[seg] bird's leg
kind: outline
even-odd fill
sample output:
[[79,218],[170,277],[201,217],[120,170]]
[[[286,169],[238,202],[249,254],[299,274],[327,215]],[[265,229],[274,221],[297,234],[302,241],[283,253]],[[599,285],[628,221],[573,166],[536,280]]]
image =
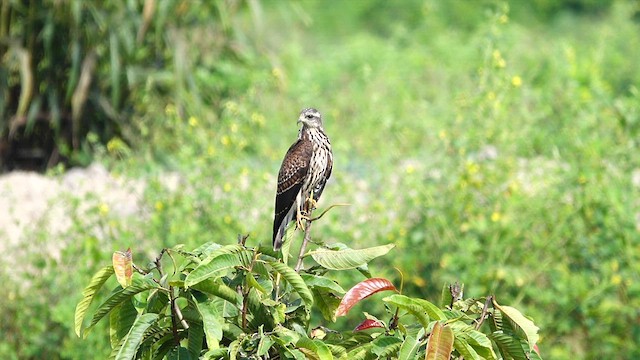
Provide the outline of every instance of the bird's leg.
[[299,228],[303,230],[304,231],[305,230],[305,226],[304,221],[309,220],[309,217],[306,216],[306,214],[303,214],[303,209],[296,205],[297,209],[296,214],[296,222],[297,228]]
[[309,214],[316,208],[317,202],[314,198],[314,191],[312,190],[308,198],[306,199],[305,200],[305,210],[307,215],[311,215]]

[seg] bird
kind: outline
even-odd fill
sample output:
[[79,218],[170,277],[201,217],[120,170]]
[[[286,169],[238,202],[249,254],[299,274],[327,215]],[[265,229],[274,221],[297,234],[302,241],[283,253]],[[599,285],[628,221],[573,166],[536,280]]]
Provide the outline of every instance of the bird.
[[295,217],[298,228],[303,228],[303,221],[318,201],[332,172],[333,162],[333,155],[330,141],[324,130],[321,112],[313,108],[306,108],[300,112],[297,123],[302,125],[299,131],[297,140],[291,145],[283,159],[278,175],[273,228],[273,245],[275,252],[281,248],[285,229]]

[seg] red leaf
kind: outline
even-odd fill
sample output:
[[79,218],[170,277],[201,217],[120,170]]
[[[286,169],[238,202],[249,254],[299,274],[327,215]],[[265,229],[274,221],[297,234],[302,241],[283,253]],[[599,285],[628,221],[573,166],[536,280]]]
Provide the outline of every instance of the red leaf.
[[381,291],[390,290],[397,291],[394,285],[388,280],[381,278],[372,278],[363,281],[351,288],[343,297],[340,304],[336,310],[335,317],[345,316],[352,307],[361,300]]
[[117,251],[113,253],[112,262],[117,279],[123,288],[131,285],[132,281],[132,253],[130,248],[125,252]]
[[377,320],[370,319],[366,319],[360,323],[354,330],[354,331],[358,331],[365,330],[372,328],[384,328],[385,326],[381,321]]

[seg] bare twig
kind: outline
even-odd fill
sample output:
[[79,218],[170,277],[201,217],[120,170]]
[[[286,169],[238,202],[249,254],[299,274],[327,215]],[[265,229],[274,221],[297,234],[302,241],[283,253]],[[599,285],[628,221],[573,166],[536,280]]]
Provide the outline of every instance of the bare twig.
[[330,210],[335,207],[346,206],[350,206],[350,204],[346,203],[338,203],[330,206],[326,209],[318,216],[314,218],[310,218],[309,221],[312,222],[318,220],[322,217]]
[[312,222],[312,220],[307,220],[306,223],[305,229],[305,233],[302,244],[300,250],[297,263],[295,267],[295,272],[299,272],[303,265],[303,258],[308,244],[311,239],[310,237],[310,233]]
[[[242,325],[242,329],[246,329],[247,325],[247,317],[248,309],[247,309],[249,297],[250,287],[248,282],[241,291],[243,298],[243,302],[241,312]],[[252,260],[247,270],[247,276],[253,276],[252,271],[255,264],[259,256],[258,247],[254,247]],[[243,245],[249,235],[243,236],[239,235],[239,242]]]
[[480,318],[476,321],[475,329],[478,330],[481,326],[483,322],[487,317],[488,313],[489,304],[491,304],[493,300],[493,295],[489,295],[491,296],[487,296]]
[[134,263],[132,263],[132,266],[134,270],[135,270],[142,275],[147,275],[149,272],[139,267]]
[[[185,330],[189,330],[189,326],[188,324],[184,318],[179,307],[177,305],[175,301],[175,297],[172,296],[172,309],[180,323]],[[173,288],[171,288],[171,292],[173,292]]]
[[246,235],[238,234],[238,244],[244,246],[245,246],[247,240],[249,236],[249,234]]
[[172,331],[174,339],[175,345],[178,346],[180,341],[178,332],[176,315],[175,308],[177,307],[175,302],[175,298],[173,294],[173,287],[171,286],[169,287],[170,293],[171,315],[172,327]]

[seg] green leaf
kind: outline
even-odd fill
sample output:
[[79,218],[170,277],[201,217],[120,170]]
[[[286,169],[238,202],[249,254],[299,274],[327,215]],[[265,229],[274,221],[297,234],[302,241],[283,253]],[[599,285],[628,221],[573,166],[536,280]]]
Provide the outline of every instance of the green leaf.
[[159,287],[153,280],[146,278],[135,280],[131,286],[120,290],[109,297],[96,311],[89,326],[86,328],[87,333],[93,326],[118,305],[137,294],[144,291]]
[[411,360],[415,359],[418,350],[421,345],[420,341],[416,337],[409,335],[407,335],[402,345],[398,354],[398,360]]
[[493,349],[491,341],[485,334],[477,330],[472,326],[459,321],[450,324],[454,332],[456,339],[464,340],[467,343],[484,359],[496,359],[497,357]]
[[241,303],[242,299],[238,292],[234,290],[225,284],[219,279],[207,279],[192,286],[192,288],[202,292],[208,294],[221,298],[235,305],[239,305]]
[[83,297],[77,305],[75,312],[75,332],[78,337],[82,337],[82,324],[88,308],[92,302],[96,293],[113,274],[114,270],[112,266],[107,266],[96,273],[92,278],[88,286],[82,292]]
[[500,352],[505,359],[513,358],[515,360],[527,360],[529,359],[523,346],[525,342],[506,334],[501,331],[497,331],[489,335],[489,338],[495,342]]
[[282,345],[294,344],[298,342],[301,337],[301,335],[294,331],[284,327],[279,324],[274,330],[274,332],[277,336],[278,343]]
[[133,305],[132,301],[124,301],[123,303],[117,306],[111,311],[109,320],[110,326],[110,339],[112,348],[118,345],[127,334],[135,321],[138,315],[136,308]]
[[275,320],[271,312],[272,308],[266,306],[262,303],[260,293],[255,289],[250,289],[247,298],[247,306],[252,316],[250,323],[252,328],[257,329],[263,324],[268,330],[272,330],[275,325]]
[[313,296],[311,292],[300,275],[286,265],[282,263],[278,262],[268,262],[268,264],[286,280],[293,288],[300,297],[307,307],[311,307],[313,304]]
[[346,359],[347,353],[346,348],[342,346],[328,343],[324,343],[330,350],[334,357],[335,358],[342,359]]
[[229,353],[229,349],[227,348],[220,348],[216,349],[212,349],[208,351],[203,355],[201,359],[206,360],[217,360],[223,358],[224,360]]
[[232,360],[236,360],[237,358],[237,356],[240,350],[240,342],[237,338],[236,340],[232,341],[229,346],[229,359]]
[[287,263],[289,258],[291,245],[293,244],[293,240],[296,227],[292,222],[285,230],[282,246],[281,245],[282,258],[285,263]]
[[479,355],[471,346],[471,345],[464,340],[456,337],[454,340],[454,347],[465,359],[474,360],[484,360],[484,358]]
[[126,335],[124,336],[123,336],[117,344],[113,345],[112,344],[112,348],[111,352],[108,357],[107,360],[115,360],[116,357],[123,345],[126,339]]
[[[296,346],[308,356],[306,357],[321,360],[333,360],[333,355],[327,346],[323,342],[318,340],[314,340],[304,337],[297,341]],[[302,349],[305,349],[311,352],[311,354],[308,352]]]
[[430,317],[436,320],[445,320],[448,318],[447,317],[444,312],[435,305],[432,303],[426,300],[422,299],[412,299],[413,301],[424,309]]
[[441,293],[440,300],[440,306],[443,308],[449,307],[451,304],[451,294],[449,289],[449,285],[445,283],[443,286]]
[[125,341],[116,356],[116,360],[125,360],[132,359],[135,357],[137,350],[141,343],[145,332],[158,318],[158,314],[148,313],[139,316],[134,323],[126,337]]
[[343,295],[346,291],[338,284],[334,281],[328,278],[320,276],[309,274],[301,274],[302,278],[310,289],[323,289],[326,291],[332,292],[338,295]]
[[384,358],[394,356],[397,354],[402,344],[402,340],[396,337],[388,336],[380,336],[373,341],[371,351],[375,354],[380,358]]
[[187,348],[191,358],[194,359],[198,359],[200,356],[200,352],[202,351],[204,334],[203,325],[199,322],[193,321],[195,322],[189,322],[188,337],[188,344]]
[[390,296],[383,299],[383,301],[396,306],[401,309],[405,310],[415,318],[425,329],[429,327],[430,319],[427,314],[426,310],[419,305],[414,301],[416,299],[409,298],[403,295],[394,294]]
[[259,332],[259,337],[260,339],[257,350],[257,355],[261,357],[262,356],[266,355],[273,344],[275,344],[275,340],[273,339],[271,335],[264,335],[263,326],[260,326],[258,330]]
[[188,349],[185,348],[181,346],[179,347],[174,347],[171,349],[167,355],[167,360],[190,360],[192,359],[188,350]]
[[453,349],[454,339],[453,330],[448,325],[443,325],[439,322],[436,322],[429,337],[426,350],[425,360],[449,360]]
[[214,278],[222,275],[229,269],[241,265],[241,261],[237,254],[222,254],[215,257],[208,259],[208,261],[204,261],[188,274],[185,280],[185,286],[190,287],[203,281],[209,278]]
[[312,291],[314,298],[314,302],[315,306],[321,313],[325,319],[329,321],[333,321],[333,317],[337,308],[340,304],[341,300],[337,296],[330,292],[326,291],[326,288],[313,288]]
[[[236,244],[231,245],[219,246],[210,246],[202,251],[202,254],[207,256],[202,263],[208,262],[212,260],[220,255],[227,254],[236,254],[242,251],[245,251],[245,249],[242,245]],[[213,244],[216,245],[218,244]]]
[[322,266],[328,269],[335,270],[343,270],[356,268],[367,263],[376,258],[387,254],[394,246],[393,244],[386,245],[357,250],[355,249],[335,250],[323,249],[313,251],[306,254],[312,256],[315,261]]
[[529,349],[531,350],[537,342],[539,338],[538,333],[539,328],[531,320],[527,318],[518,310],[509,306],[502,306],[497,303],[494,297],[493,302],[494,307],[503,313],[503,321],[505,316],[509,322],[511,327],[521,336],[526,339],[529,345]]
[[212,349],[219,347],[219,342],[223,339],[222,325],[225,321],[216,305],[212,300],[208,302],[200,303],[196,304],[197,308],[201,315],[203,324],[204,334],[209,348]]
[[350,350],[347,354],[346,359],[351,360],[363,360],[367,359],[367,355],[372,346],[372,342],[355,348]]
[[260,292],[260,293],[265,294],[266,290],[260,285],[254,277],[254,276],[251,272],[247,272],[246,275],[247,285],[251,288],[253,288]]

